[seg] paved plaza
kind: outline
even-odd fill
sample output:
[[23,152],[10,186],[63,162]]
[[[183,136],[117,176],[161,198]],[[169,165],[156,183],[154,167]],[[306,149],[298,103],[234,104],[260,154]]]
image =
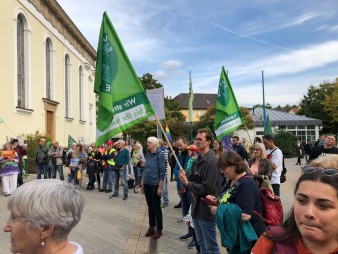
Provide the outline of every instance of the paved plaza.
[[[177,223],[177,219],[181,216],[181,209],[175,209],[174,206],[178,203],[179,199],[176,193],[176,182],[169,182],[169,193],[170,203],[168,207],[163,209],[164,225],[163,236],[158,240],[152,240],[143,236],[148,228],[148,218],[146,202],[144,196],[140,193],[135,194],[133,190],[129,190],[129,197],[127,201],[122,201],[122,187],[120,187],[120,197],[112,199],[108,198],[112,193],[100,193],[96,190],[88,191],[83,187],[82,191],[86,201],[84,212],[81,221],[71,233],[68,240],[78,242],[82,246],[86,254],[155,253],[165,254],[170,253],[181,254],[185,253],[190,254],[196,253],[196,250],[188,250],[187,246],[190,240],[184,241],[180,241],[178,237],[188,232],[186,224]],[[285,160],[286,166],[288,170],[287,175],[287,181],[281,185],[281,195],[284,211],[289,211],[293,201],[293,191],[295,183],[300,175],[300,166],[295,166],[296,158]],[[10,235],[0,231],[0,254],[10,254]],[[0,225],[3,226],[9,215],[9,213],[6,208],[6,200],[1,189],[0,204]],[[35,178],[35,175],[30,175],[26,181]],[[226,253],[225,249],[222,246],[222,253]]]

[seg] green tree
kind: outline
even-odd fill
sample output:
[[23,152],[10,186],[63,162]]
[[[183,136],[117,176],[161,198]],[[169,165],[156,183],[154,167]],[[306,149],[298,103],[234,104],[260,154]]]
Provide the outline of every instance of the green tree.
[[140,78],[139,78],[142,85],[145,90],[150,90],[152,89],[159,88],[163,87],[161,83],[160,83],[156,80],[153,78],[152,74],[146,73]]
[[273,136],[276,146],[278,146],[282,151],[285,157],[294,157],[295,155],[294,145],[296,141],[296,136],[295,136],[291,133],[283,131],[281,131],[279,132]]
[[166,119],[167,119],[171,121],[185,121],[184,116],[181,112],[181,107],[180,107],[178,102],[170,97],[165,97],[164,99],[165,113]]
[[[333,90],[334,90],[335,82],[330,82],[326,81],[317,86],[311,85],[309,86],[307,94],[302,97],[300,104],[301,109],[299,114],[314,118],[321,119],[323,122],[323,132],[331,132],[334,130],[334,126],[333,122],[334,122],[332,115],[330,115],[330,111],[325,111],[322,102],[326,101],[326,96],[332,96]],[[334,109],[337,110],[337,107]]]
[[299,108],[297,107],[299,106],[295,105],[290,106],[288,103],[287,105],[283,106],[278,105],[277,107],[273,108],[273,109],[284,112],[288,112],[286,113],[290,112],[290,110],[294,108]]
[[331,119],[330,123],[335,124],[333,123],[338,123],[338,79],[337,77],[331,94],[327,94],[323,96],[325,96],[325,98],[321,103],[323,107],[325,112],[326,112],[330,115]]

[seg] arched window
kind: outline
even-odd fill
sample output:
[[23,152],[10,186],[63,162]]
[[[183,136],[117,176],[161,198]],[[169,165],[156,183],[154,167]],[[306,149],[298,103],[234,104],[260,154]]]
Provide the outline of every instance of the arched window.
[[79,68],[79,118],[80,122],[81,120],[83,121],[84,120],[83,117],[83,69],[81,65]]
[[71,100],[70,99],[71,96],[70,91],[71,90],[70,87],[70,59],[68,54],[66,54],[65,59],[65,116],[66,118],[70,118],[71,116],[70,111],[71,113],[70,104]]
[[45,54],[46,60],[46,98],[49,99],[53,99],[52,92],[52,64],[53,66],[52,59],[52,42],[49,37],[46,40],[46,50]]
[[17,107],[22,108],[26,108],[26,89],[25,74],[26,76],[25,67],[25,63],[26,65],[25,58],[25,47],[26,49],[25,40],[25,36],[24,21],[20,14],[19,16],[18,14],[17,21]]

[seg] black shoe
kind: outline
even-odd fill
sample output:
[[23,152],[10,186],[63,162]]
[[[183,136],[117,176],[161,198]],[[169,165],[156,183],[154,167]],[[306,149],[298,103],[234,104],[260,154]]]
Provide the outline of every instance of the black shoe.
[[128,198],[128,196],[124,196],[123,199],[123,200],[127,200]]
[[192,235],[189,231],[188,233],[178,238],[181,240],[185,240],[188,239],[192,237]]
[[110,189],[105,191],[107,192],[105,193],[109,193],[113,191]]
[[182,207],[181,202],[180,203],[174,206],[174,208],[181,208]]
[[100,189],[99,192],[105,192],[107,190],[103,189]]

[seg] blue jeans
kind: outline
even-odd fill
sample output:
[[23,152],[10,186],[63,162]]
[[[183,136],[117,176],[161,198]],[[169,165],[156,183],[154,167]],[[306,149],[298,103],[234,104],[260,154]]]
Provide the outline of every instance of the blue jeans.
[[183,216],[186,216],[188,213],[190,208],[191,202],[191,193],[187,188],[185,192],[184,192],[180,195],[182,204],[182,208]]
[[272,186],[273,192],[274,190],[274,195],[276,195],[276,196],[280,197],[280,184],[271,184]]
[[63,169],[63,165],[56,165],[52,164],[51,166],[52,172],[52,178],[56,179],[56,170],[58,171],[60,179],[61,180],[63,181],[64,179]]
[[135,180],[135,184],[137,184],[139,180],[139,178],[141,175],[141,169],[139,167],[135,166],[133,168]]
[[68,180],[69,184],[70,182],[71,184],[74,179],[74,185],[79,185],[79,182],[77,178],[77,174],[79,169],[78,168],[78,167],[74,168],[70,168],[71,172],[69,175]]
[[36,166],[37,175],[37,179],[41,179],[41,173],[45,174],[44,175],[44,179],[47,179],[48,164],[41,164],[37,163]]
[[193,219],[193,223],[197,242],[200,247],[200,254],[219,254],[221,253],[219,247],[217,243],[216,234],[216,221],[205,221],[201,220]]
[[[115,168],[111,165],[109,165],[108,169],[103,169],[103,180],[102,184],[101,189],[108,190],[112,190],[113,178],[113,168]],[[106,189],[107,185],[107,181],[108,183],[108,189]]]
[[168,191],[168,187],[167,189],[168,184],[167,173],[165,173],[165,177],[163,183],[163,193],[162,191],[163,197],[163,203],[164,203],[168,204],[169,202]]
[[122,168],[118,169],[120,170],[114,170],[114,194],[119,195],[119,181],[120,177],[121,177],[123,185],[123,191],[124,197],[128,197],[128,184],[126,176],[127,172],[127,170]]
[[132,167],[133,168],[130,157],[129,158],[129,163],[127,165],[128,173],[130,176],[131,172]]

